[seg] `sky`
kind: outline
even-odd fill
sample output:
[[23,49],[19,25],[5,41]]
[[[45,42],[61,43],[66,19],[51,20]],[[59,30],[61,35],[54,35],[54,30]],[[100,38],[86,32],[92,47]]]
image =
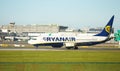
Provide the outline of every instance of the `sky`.
[[0,0],[0,25],[6,25],[10,23],[11,22],[15,22],[16,25],[22,25],[35,24],[46,25],[53,24],[57,24],[63,26],[67,26],[71,28],[75,28],[77,29],[87,27],[93,28],[98,27],[104,27],[112,16],[114,15],[115,16],[113,28],[114,27],[116,31],[116,29],[120,29],[120,0]]

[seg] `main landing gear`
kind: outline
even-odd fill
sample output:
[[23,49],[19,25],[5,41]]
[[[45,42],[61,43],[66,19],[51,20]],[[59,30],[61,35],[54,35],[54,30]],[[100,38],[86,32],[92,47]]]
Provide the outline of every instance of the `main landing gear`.
[[75,45],[74,49],[78,49],[77,45],[76,47]]

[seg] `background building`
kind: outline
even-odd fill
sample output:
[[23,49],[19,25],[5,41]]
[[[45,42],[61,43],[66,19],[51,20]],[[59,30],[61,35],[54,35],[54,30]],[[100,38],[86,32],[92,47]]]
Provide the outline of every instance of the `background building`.
[[69,27],[64,26],[60,26],[55,24],[45,25],[36,25],[38,24],[30,25],[15,25],[14,21],[13,23],[11,23],[8,25],[3,25],[2,24],[1,29],[6,29],[11,31],[9,32],[20,33],[34,33],[32,32],[41,33],[46,33],[51,32],[51,33],[55,32],[53,33],[58,32],[63,32]]

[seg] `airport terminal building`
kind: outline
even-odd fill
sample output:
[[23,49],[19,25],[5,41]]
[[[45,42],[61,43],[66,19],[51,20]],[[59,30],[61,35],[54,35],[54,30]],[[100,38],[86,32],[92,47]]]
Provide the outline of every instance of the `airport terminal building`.
[[23,33],[35,33],[33,32],[40,33],[47,33],[49,32],[54,33],[59,32],[63,32],[69,27],[64,26],[60,26],[56,24],[44,25],[40,25],[36,24],[32,25],[15,25],[15,23],[11,23],[8,25],[2,25],[0,28],[5,30],[6,29],[10,31],[10,32]]

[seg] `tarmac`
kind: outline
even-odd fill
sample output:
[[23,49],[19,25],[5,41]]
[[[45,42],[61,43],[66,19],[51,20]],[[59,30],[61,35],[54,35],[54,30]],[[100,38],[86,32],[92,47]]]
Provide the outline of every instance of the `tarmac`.
[[63,51],[76,50],[74,51],[79,50],[90,50],[88,51],[95,50],[100,50],[98,51],[103,50],[120,50],[120,48],[97,48],[99,47],[95,48],[96,47],[92,48],[91,47],[89,48],[85,48],[73,49],[59,48],[4,48],[0,47],[0,51]]

